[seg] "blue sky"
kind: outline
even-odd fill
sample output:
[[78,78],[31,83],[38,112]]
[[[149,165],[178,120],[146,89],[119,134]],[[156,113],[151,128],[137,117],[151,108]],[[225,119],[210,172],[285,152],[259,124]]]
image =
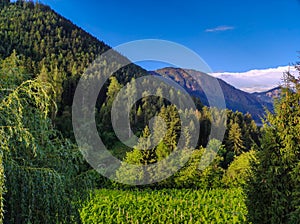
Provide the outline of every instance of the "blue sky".
[[[296,0],[245,0],[241,1],[233,0],[189,0],[183,1],[171,0],[132,0],[122,1],[106,0],[100,1],[93,0],[89,1],[63,0],[42,0],[42,2],[48,4],[56,11],[101,40],[113,47],[126,42],[141,39],[157,38],[176,42],[185,45],[199,54],[215,72],[240,72],[252,69],[261,69],[291,64],[298,60],[297,51],[300,51],[300,2]],[[148,69],[152,69],[160,65],[155,63],[143,64]]]

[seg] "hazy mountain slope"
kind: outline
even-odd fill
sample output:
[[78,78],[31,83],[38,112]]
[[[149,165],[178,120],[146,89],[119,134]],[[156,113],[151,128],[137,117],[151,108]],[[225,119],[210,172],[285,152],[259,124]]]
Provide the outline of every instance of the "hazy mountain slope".
[[251,94],[253,95],[262,101],[268,103],[273,103],[274,99],[280,97],[281,92],[281,88],[280,86],[275,88],[274,88],[270,90],[262,92],[256,92]]
[[[227,108],[235,111],[237,110],[241,112],[245,113],[249,112],[257,122],[260,122],[260,118],[264,113],[264,106],[270,109],[273,107],[270,103],[259,100],[256,96],[246,92],[240,90],[230,85],[224,81],[220,79],[218,79],[224,95],[226,103]],[[155,75],[160,75],[171,78],[179,84],[184,88],[191,94],[195,96],[200,97],[201,101],[206,105],[208,105],[208,102],[202,88],[201,87],[196,80],[193,79],[190,74],[198,76],[203,76],[207,74],[192,70],[185,70],[177,68],[165,68],[149,73]]]

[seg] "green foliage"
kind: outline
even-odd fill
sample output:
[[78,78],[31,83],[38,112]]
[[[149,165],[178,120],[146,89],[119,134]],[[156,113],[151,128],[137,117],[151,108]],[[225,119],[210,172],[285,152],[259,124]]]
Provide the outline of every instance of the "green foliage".
[[[58,14],[46,6],[38,2],[24,1],[18,1],[15,3],[9,3],[4,1],[6,6],[0,8],[0,58],[5,58],[13,54],[21,55],[24,60],[23,65],[30,74],[34,74],[34,78],[42,74],[41,79],[48,80],[52,85],[55,91],[52,93],[55,95],[54,99],[58,106],[58,110],[57,114],[51,109],[51,117],[56,127],[67,137],[73,137],[71,129],[71,114],[70,106],[72,105],[74,93],[79,79],[82,74],[100,54],[111,48]],[[123,84],[131,80],[132,77],[139,77],[147,72],[141,68],[133,64],[129,64],[115,73],[119,82]],[[99,96],[99,105],[105,101],[106,96],[105,87]],[[102,74],[95,64],[94,76],[98,78]],[[103,61],[102,67],[106,67],[106,61]]]
[[[222,116],[229,116],[230,120],[229,123],[230,125],[225,136],[225,145],[214,139],[211,140],[209,145],[204,148],[201,145],[199,150],[195,150],[188,161],[178,173],[168,179],[154,185],[156,187],[166,187],[193,188],[214,188],[222,186],[222,179],[224,171],[237,156],[244,151],[249,151],[250,144],[245,147],[242,138],[242,133],[245,133],[244,139],[254,144],[253,136],[257,135],[256,125],[252,123],[251,117],[248,115],[243,116],[241,113],[230,113],[226,115],[226,111],[220,111],[204,107],[202,111],[192,111],[178,112],[174,106],[161,107],[161,111],[157,115],[161,119],[155,119],[153,127],[153,132],[146,142],[142,137],[140,141],[133,151],[127,152],[124,162],[139,165],[152,164],[165,158],[176,149],[177,144],[180,134],[181,125],[179,115],[184,119],[191,119],[190,125],[183,133],[185,141],[185,148],[189,150],[190,132],[194,133],[194,126],[195,122],[199,122],[201,126],[200,135],[199,139],[206,142],[209,136],[209,130],[211,126],[211,119],[214,119],[217,125],[221,125]],[[124,163],[117,172],[117,177],[124,179],[128,178],[133,181],[136,174],[140,180],[144,178],[147,173],[145,169],[134,168],[131,171]],[[172,166],[181,163],[186,159],[184,150],[181,155],[181,161],[174,161],[173,165],[160,171],[161,175],[171,170]],[[159,143],[155,148],[148,149],[154,143]],[[201,157],[205,154],[205,158]]]
[[3,60],[0,60],[0,90],[1,88],[0,97],[1,98],[17,87],[24,81],[25,81],[30,78],[30,75],[26,74],[26,70],[24,65],[24,61],[19,57],[16,55],[16,51],[13,51],[11,55]]
[[150,191],[152,190],[136,191],[104,190],[99,190],[93,193],[90,201],[86,202],[84,207],[80,211],[81,219],[84,224],[105,223],[194,223],[245,223],[247,211],[244,202],[244,195],[240,189],[223,190],[219,189],[209,191],[201,190],[179,190],[173,189],[171,190],[164,190]]
[[[201,147],[200,149],[192,151],[192,155],[188,154],[183,150],[180,155],[181,162],[175,160],[171,162],[170,167],[165,167],[163,163],[158,166],[159,172],[162,175],[167,172],[171,172],[172,168],[181,163],[183,167],[172,176],[158,183],[150,185],[150,187],[159,188],[179,188],[210,189],[223,186],[221,181],[224,171],[219,165],[222,158],[216,153],[221,145],[219,141],[213,139],[206,149]],[[140,165],[140,166],[154,163],[162,160],[171,153],[171,148],[166,145],[162,140],[157,147],[148,149],[151,145],[150,138],[144,140],[145,136],[150,136],[146,128],[142,138],[140,138],[138,145],[133,151],[127,153],[124,162],[131,164]],[[146,178],[151,180],[151,170],[148,170],[142,167],[129,168],[123,163],[117,172],[117,177],[121,180],[125,180],[134,183],[135,180],[141,180]],[[187,161],[184,165],[182,161],[186,161],[187,158]],[[190,155],[190,159],[186,157]]]
[[229,131],[228,138],[229,143],[229,147],[233,150],[236,155],[240,155],[242,151],[244,148],[242,137],[241,130],[238,124],[237,123],[233,123]]
[[[132,151],[127,153],[124,162],[135,165],[145,165],[150,164],[156,161],[154,149],[151,149],[151,135],[148,126],[146,126],[142,136],[141,137],[137,145]],[[141,168],[136,168],[128,169],[128,167],[127,166],[122,164],[116,174],[118,179],[121,180],[125,180],[134,183],[135,180],[141,180],[145,178],[146,172]]]
[[10,4],[6,7],[1,9],[0,26],[2,31],[0,40],[1,44],[0,51],[0,55],[4,58],[10,55],[15,48],[17,53],[25,56],[28,60],[27,67],[32,68],[31,72],[38,74],[43,64],[48,68],[55,64],[59,65],[59,70],[64,70],[69,76],[82,73],[83,69],[94,59],[96,55],[110,48],[70,22],[53,11],[47,6],[37,3],[23,1],[22,4],[14,3]]
[[[202,150],[195,150],[190,158],[183,168],[178,171],[174,176],[165,181],[160,185],[172,186],[172,185],[177,187],[175,188],[191,188],[204,187],[200,185],[204,183],[202,182],[201,182],[200,178],[203,178],[201,170],[199,168],[202,156],[203,156],[204,150],[205,149],[200,149]],[[172,182],[169,185],[168,182]]]
[[74,217],[66,217],[66,215],[75,216],[71,212],[71,205],[69,200],[66,200],[67,194],[65,187],[65,181],[64,177],[53,170],[48,168],[40,168],[19,166],[13,162],[10,161],[5,164],[6,184],[8,191],[5,196],[5,222],[10,223],[57,223],[62,222],[67,223],[68,221],[75,220]]
[[256,150],[260,145],[259,139],[260,137],[260,132],[250,114],[243,114],[239,112],[234,112],[227,110],[227,129],[223,140],[224,148],[218,153],[223,157],[223,161],[221,162],[221,166],[226,169],[227,169],[230,164],[234,159],[237,156],[244,152],[247,152],[253,149]]
[[2,152],[0,155],[0,223],[2,224],[4,212],[4,199],[5,187],[4,178],[5,180],[3,165]]
[[[175,150],[178,150],[176,149],[178,138],[179,138],[180,124],[179,114],[174,106],[170,106],[166,107],[163,107],[158,116],[161,118],[154,120],[153,133],[150,133],[150,129],[146,126],[137,144],[131,152],[127,152],[124,162],[121,166],[117,173],[117,177],[121,179],[130,181],[134,180],[136,174],[139,180],[146,178],[151,180],[152,172],[151,170],[147,170],[142,168],[134,167],[131,170],[126,164],[126,163],[138,165],[146,165],[155,163],[161,160]],[[165,130],[164,130],[159,129],[164,125],[160,124],[163,122],[166,125]],[[171,169],[177,165],[172,164],[168,169]],[[158,143],[158,146],[152,146],[153,142]],[[162,170],[162,172],[168,172],[168,170]],[[165,131],[165,133],[160,132]],[[179,161],[175,161],[176,163]]]
[[226,173],[223,178],[223,181],[227,187],[243,187],[249,179],[251,174],[251,169],[250,163],[251,161],[255,161],[255,155],[256,151],[252,150],[251,151],[243,153],[239,156],[237,156],[227,169]]
[[[104,112],[100,111],[102,120],[101,122],[105,124],[106,123],[110,124],[110,111],[115,98],[122,87],[123,87],[118,81],[115,77],[111,77],[110,80],[109,86],[108,86],[106,94],[107,98],[106,99],[106,103],[102,105],[102,106],[101,110],[105,110]],[[107,120],[109,121],[106,121]]]
[[300,205],[299,201],[300,189],[299,166],[300,154],[300,148],[299,144],[300,140],[300,124],[299,120],[300,116],[300,81],[289,73],[285,73],[286,86],[282,90],[282,97],[275,102],[275,114],[268,112],[266,117],[263,131],[261,151],[258,154],[258,162],[252,164],[253,176],[248,183],[246,192],[248,197],[247,204],[249,211],[249,221],[256,223],[300,223]]
[[174,186],[181,188],[211,189],[221,187],[221,179],[223,175],[224,171],[219,165],[222,158],[216,154],[221,146],[221,142],[215,139],[212,139],[209,145],[205,148],[202,147],[198,150],[194,150],[192,155],[182,169],[179,170],[174,176],[174,182],[175,182]]
[[[179,140],[181,127],[181,122],[177,108],[173,105],[170,106],[162,108],[158,116],[160,116],[162,118],[166,125],[166,132],[164,136],[163,137],[163,141],[171,150],[172,151],[176,149],[178,138]],[[157,133],[161,134],[160,132]]]
[[[18,87],[6,97],[4,97],[0,103],[0,130],[1,134],[0,138],[2,143],[2,150],[12,153],[19,153],[24,155],[23,159],[27,158],[31,158],[36,155],[37,145],[34,143],[36,139],[33,133],[37,135],[36,137],[42,141],[45,140],[43,134],[48,134],[47,125],[47,118],[49,110],[49,107],[52,103],[51,99],[46,92],[52,87],[45,83],[42,85],[34,81],[26,81]],[[22,147],[26,148],[26,152],[23,148]],[[38,131],[44,131],[41,133]]]
[[8,5],[9,5],[10,1],[11,0],[1,0],[0,3],[0,8],[4,7]]
[[[1,153],[3,157],[4,172],[6,177],[5,184],[7,191],[4,196],[4,207],[5,211],[4,218],[5,223],[63,223],[78,222],[78,217],[76,201],[86,199],[85,190],[93,188],[98,184],[101,185],[95,178],[85,178],[85,185],[77,186],[79,181],[77,176],[86,177],[81,174],[89,169],[83,160],[80,152],[72,143],[60,136],[59,132],[53,129],[50,119],[48,118],[51,107],[55,104],[51,97],[52,87],[50,84],[35,80],[29,80],[24,82],[19,86],[12,90],[1,99],[0,104],[0,131]],[[3,175],[1,175],[1,180],[3,180]]]

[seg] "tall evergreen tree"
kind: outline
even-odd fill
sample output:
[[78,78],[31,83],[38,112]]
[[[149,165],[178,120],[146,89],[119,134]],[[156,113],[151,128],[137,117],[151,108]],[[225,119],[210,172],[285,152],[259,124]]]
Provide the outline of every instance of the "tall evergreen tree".
[[239,123],[233,123],[229,131],[228,140],[230,149],[234,151],[235,155],[240,155],[244,149],[246,147],[244,147],[242,138],[241,129],[238,124]]
[[134,101],[134,99],[137,93],[136,84],[135,79],[133,78],[130,83],[129,82],[126,86],[126,91],[125,89],[126,94],[125,99],[126,97],[126,103],[127,111],[129,111],[131,112],[129,117],[128,124],[128,138],[129,138],[133,137],[131,135],[132,131],[131,130],[131,125],[134,121],[134,115],[136,112],[136,105]]
[[14,50],[10,56],[1,61],[0,66],[0,88],[8,88],[12,89],[18,86],[24,81],[30,78],[30,74],[29,76],[24,65],[24,62],[21,57],[18,56],[15,50]]
[[111,116],[111,111],[113,103],[115,99],[115,98],[122,87],[122,86],[114,76],[113,75],[110,79],[110,83],[107,90],[106,95],[106,101],[102,106],[100,110],[100,114],[99,119],[100,119],[99,123],[101,124],[101,131],[105,132],[110,131],[112,131]]
[[[284,77],[286,84],[282,91],[282,95],[280,99],[275,102],[275,114],[268,112],[264,122],[261,150],[258,155],[258,163],[252,163],[253,176],[249,182],[246,190],[248,197],[247,204],[249,212],[249,221],[253,223],[269,223],[273,224],[282,223],[300,223],[300,203],[299,199],[300,193],[300,179],[299,175],[300,165],[300,121],[300,80],[289,73],[285,73]],[[296,68],[299,70],[299,66]]]

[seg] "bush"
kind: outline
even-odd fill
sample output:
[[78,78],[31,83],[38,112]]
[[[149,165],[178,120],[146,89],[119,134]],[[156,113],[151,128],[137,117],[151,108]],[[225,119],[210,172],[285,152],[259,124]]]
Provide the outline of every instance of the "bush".
[[255,160],[255,151],[250,151],[242,154],[234,159],[234,160],[230,165],[227,170],[225,176],[224,174],[223,180],[224,184],[229,187],[243,187],[246,183],[247,181],[250,177],[251,170],[250,161]]

